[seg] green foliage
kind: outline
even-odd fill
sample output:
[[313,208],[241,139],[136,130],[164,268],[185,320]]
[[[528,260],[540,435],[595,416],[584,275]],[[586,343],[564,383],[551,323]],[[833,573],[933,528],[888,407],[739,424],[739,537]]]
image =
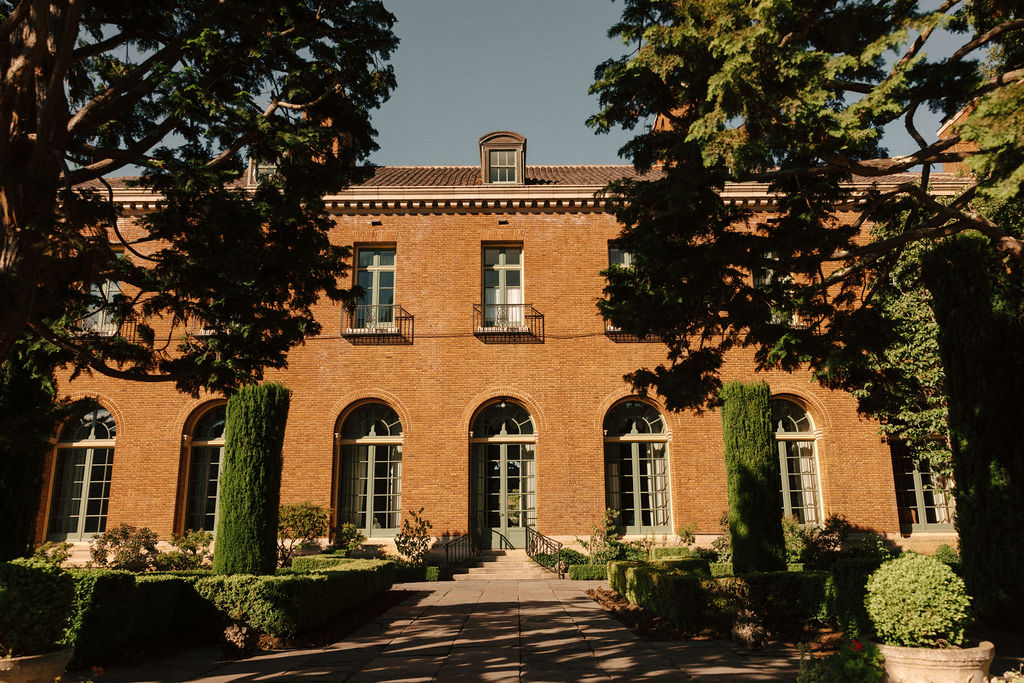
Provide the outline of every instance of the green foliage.
[[303,572],[318,571],[333,567],[347,565],[358,561],[351,558],[333,554],[331,555],[305,555],[294,558],[291,565],[291,569],[296,572]]
[[678,570],[674,568],[622,563],[609,563],[609,580],[614,572],[624,574],[625,594],[629,600],[666,619],[685,633],[704,633],[708,635],[726,635],[740,611],[750,611],[765,624],[773,634],[784,636],[797,635],[807,623],[828,619],[828,598],[831,588],[831,579],[825,572],[808,572],[796,574],[784,572],[755,573],[740,577],[710,579],[707,574]]
[[641,566],[644,563],[633,561],[619,560],[607,561],[607,575],[611,590],[615,591],[621,595],[626,595],[627,587],[627,570],[633,567]]
[[880,563],[893,557],[895,553],[880,535],[872,531],[869,531],[864,533],[858,542],[843,548],[840,557],[849,558],[862,558],[873,559]]
[[821,658],[815,658],[808,650],[801,648],[800,670],[797,679],[797,683],[831,683],[838,681],[853,683],[877,683],[884,678],[883,657],[876,645],[870,642],[863,642],[854,638],[842,644],[837,652]]
[[214,606],[226,619],[240,621],[259,632],[282,638],[288,638],[310,632],[349,610],[362,604],[390,588],[394,580],[394,562],[366,560],[371,566],[350,563],[328,568],[320,572],[294,573],[277,576],[234,575],[205,577],[194,580],[199,595]]
[[330,507],[314,504],[308,500],[299,503],[280,505],[278,520],[278,556],[280,566],[290,566],[295,552],[320,547],[319,539],[327,535],[329,528],[329,520],[332,513]]
[[795,517],[783,518],[782,523],[787,563],[802,563],[818,568],[828,568],[837,557],[840,549],[846,542],[852,528],[844,516],[832,513],[825,520],[821,527],[800,525]]
[[570,580],[604,580],[608,579],[607,564],[587,564],[577,564],[569,565],[567,575]]
[[709,569],[713,578],[718,578],[731,577],[735,575],[732,563],[730,562],[714,562],[709,564]]
[[872,633],[873,628],[865,607],[866,584],[868,579],[879,567],[884,560],[879,558],[864,557],[866,558],[844,558],[837,561],[832,568],[833,585],[829,610],[838,628],[850,637],[857,637]]
[[566,566],[573,565],[580,565],[589,563],[589,557],[580,552],[570,548],[563,548],[557,553],[539,553],[533,556],[534,561],[543,566],[549,568],[554,568],[556,564],[560,561]]
[[[318,298],[351,299],[351,292],[342,289],[349,250],[329,243],[328,232],[335,224],[326,215],[322,197],[366,176],[357,163],[376,149],[369,113],[387,99],[396,81],[387,60],[398,43],[391,29],[395,18],[376,0],[312,4],[295,1],[190,3],[174,0],[164,3],[105,3],[82,12],[55,9],[60,38],[5,2],[6,34],[21,36],[3,56],[4,72],[14,63],[25,76],[0,99],[0,118],[9,122],[0,163],[3,249],[0,261],[4,306],[0,311],[0,361],[8,357],[14,338],[59,339],[62,363],[132,378],[172,381],[184,392],[225,391],[261,378],[264,367],[284,367],[287,351],[321,329],[311,310]],[[117,231],[118,212],[106,193],[92,187],[137,166],[143,171],[135,185],[163,197],[143,219],[144,241],[161,247],[139,251],[137,237],[127,244]],[[249,191],[236,185],[246,166],[245,155],[276,168]],[[98,310],[120,325],[116,334],[76,330],[89,313]],[[121,282],[136,295],[105,299],[83,283]],[[154,318],[181,323],[171,332],[147,324]],[[206,328],[210,335],[184,335],[186,329]],[[32,48],[53,39],[49,51]]]
[[783,568],[783,535],[778,513],[778,484],[780,480],[779,463],[771,421],[771,390],[764,381],[756,383],[729,382],[721,390],[721,413],[729,506],[729,526],[734,565],[739,572],[772,570]]
[[395,566],[395,583],[404,582],[433,582],[440,580],[440,568],[436,566],[418,565],[400,565]]
[[682,546],[691,547],[696,541],[695,533],[696,529],[696,525],[692,523],[678,529],[677,530],[677,536],[679,537],[679,541]]
[[229,399],[226,412],[225,445],[220,475],[219,506],[220,512],[217,525],[217,546],[213,561],[214,571],[220,574],[271,574],[277,566],[278,507],[280,494],[281,454],[289,403],[289,391],[280,384],[267,384],[243,387]]
[[953,547],[947,544],[941,544],[935,549],[934,557],[941,562],[955,569],[955,568],[959,566],[961,561],[961,556]]
[[144,572],[155,565],[158,554],[156,546],[158,539],[156,534],[146,527],[139,528],[123,523],[118,526],[94,537],[90,544],[91,566],[121,570],[131,572]]
[[74,588],[71,576],[48,561],[32,558],[0,563],[0,659],[10,656],[41,654],[60,640],[70,612]]
[[731,538],[731,534],[729,530],[729,513],[727,511],[723,513],[719,523],[721,533],[712,542],[711,546],[716,555],[716,560],[721,563],[727,563],[732,564],[733,556]]
[[408,516],[403,520],[401,528],[395,538],[396,550],[413,564],[419,565],[424,563],[432,545],[432,538],[430,532],[432,524],[421,516],[423,512],[423,507],[416,511],[410,510]]
[[962,560],[960,570],[981,616],[995,623],[1024,624],[1019,606],[1024,603],[1024,587],[1015,568],[1024,565],[1024,545],[1003,543],[994,553],[991,539],[1016,537],[1024,524],[1024,511],[1018,503],[1024,487],[1024,460],[1021,456],[1021,441],[1009,426],[1024,423],[1024,349],[1019,342],[1024,334],[1024,268],[993,256],[985,238],[960,236],[932,250],[923,264],[923,278],[931,294],[939,332],[939,346],[945,373],[945,390],[949,398],[949,427],[955,483],[956,521]]
[[[920,8],[916,3],[722,3],[712,0],[675,3],[658,0],[625,0],[622,18],[610,31],[628,44],[627,54],[599,65],[591,91],[599,96],[601,110],[587,122],[598,130],[642,128],[621,151],[642,173],[658,163],[658,173],[612,183],[604,192],[623,228],[619,243],[635,257],[632,269],[610,269],[601,314],[620,329],[666,342],[671,362],[639,369],[629,376],[636,388],[658,390],[670,409],[704,408],[716,402],[722,364],[730,348],[753,346],[756,365],[789,370],[802,365],[831,387],[854,387],[886,378],[877,364],[893,339],[893,330],[875,306],[876,286],[908,244],[974,229],[988,236],[991,250],[1021,261],[1020,235],[1007,224],[981,216],[976,198],[1020,199],[1024,166],[1019,129],[1024,89],[1014,78],[992,78],[1024,67],[1020,4],[969,3],[951,11]],[[969,105],[963,126],[942,142],[916,137],[919,148],[913,156],[890,157],[882,144],[883,128],[895,122],[916,132],[915,118],[925,106],[949,116]],[[959,132],[983,146],[977,150],[957,148],[982,175],[963,184],[964,196],[939,202],[927,192],[935,164],[947,160]],[[727,183],[768,182],[778,210],[744,209],[720,195]],[[853,181],[923,169],[914,181],[874,191],[868,201],[852,206]],[[898,238],[866,240],[860,226],[892,221]],[[941,33],[964,48],[943,59],[929,46]],[[993,46],[988,65],[976,59]],[[657,115],[665,125],[643,126]]]
[[946,565],[932,557],[906,551],[899,557],[885,563],[868,578],[865,606],[879,638],[886,644],[913,647],[942,647],[961,646],[965,640],[964,631],[972,620],[968,610],[970,603],[963,581]]
[[214,539],[212,533],[202,530],[188,530],[181,537],[173,533],[171,543],[175,550],[160,552],[153,561],[157,569],[163,571],[187,571],[198,570],[206,566],[212,555],[211,548]]
[[710,564],[706,559],[694,557],[668,557],[652,563],[653,567],[675,571],[684,571],[689,572],[709,578],[711,577],[710,568]]
[[689,557],[693,556],[693,550],[687,546],[665,546],[654,548],[652,552],[652,558],[656,560],[659,559],[675,557]]
[[21,340],[6,359],[0,354],[0,518],[5,526],[0,536],[0,562],[31,554],[35,538],[35,527],[42,489],[45,456],[52,448],[51,439],[59,422],[75,410],[84,409],[86,402],[71,404],[56,401],[56,385],[51,369],[55,348],[47,343]]
[[71,553],[72,544],[68,542],[53,542],[47,541],[34,549],[32,557],[49,563],[55,566],[59,566],[70,557]]
[[74,597],[72,611],[61,642],[75,647],[72,662],[74,666],[101,664],[115,655],[129,639],[131,624],[129,613],[132,606],[135,586],[135,576],[127,571],[106,569],[73,569],[69,571],[74,581]]
[[358,549],[366,540],[365,536],[353,523],[344,523],[334,529],[334,553],[346,554]]

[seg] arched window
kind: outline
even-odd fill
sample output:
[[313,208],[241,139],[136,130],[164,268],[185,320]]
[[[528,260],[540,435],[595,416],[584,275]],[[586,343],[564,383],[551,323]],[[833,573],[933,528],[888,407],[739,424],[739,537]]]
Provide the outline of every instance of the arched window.
[[116,425],[109,411],[101,408],[90,412],[65,424],[58,438],[53,478],[48,529],[48,538],[55,540],[84,540],[105,531],[116,431]]
[[184,529],[214,531],[216,527],[219,473],[224,451],[224,432],[226,417],[226,405],[222,404],[210,409],[197,420],[191,434],[189,445],[189,464]]
[[655,408],[641,401],[627,400],[616,405],[607,413],[604,423],[606,492],[606,507],[619,511],[619,526],[627,534],[664,533],[671,531],[667,451],[667,433],[664,419]]
[[781,476],[781,491],[783,514],[787,517],[796,517],[799,523],[809,525],[821,523],[821,505],[818,466],[815,442],[814,425],[807,411],[794,402],[784,399],[772,399],[773,422],[779,457]]
[[380,403],[367,403],[356,408],[344,421],[340,436],[339,522],[353,524],[368,536],[393,534],[398,528],[401,509],[402,424],[397,414],[392,408]]
[[471,434],[471,457],[472,469],[471,494],[473,519],[472,524],[478,535],[479,543],[485,548],[525,547],[526,527],[536,527],[536,495],[535,476],[536,431],[532,417],[524,407],[509,400],[502,399],[485,407],[473,422]]

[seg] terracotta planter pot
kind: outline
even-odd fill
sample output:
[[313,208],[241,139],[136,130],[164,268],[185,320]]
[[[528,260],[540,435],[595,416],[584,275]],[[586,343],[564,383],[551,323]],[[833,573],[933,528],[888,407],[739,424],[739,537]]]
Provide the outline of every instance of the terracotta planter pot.
[[989,669],[994,656],[994,646],[991,642],[985,641],[976,647],[942,649],[907,647],[878,644],[878,648],[884,658],[883,667],[886,675],[883,680],[892,683],[987,683],[989,679]]
[[54,678],[63,674],[73,654],[74,647],[67,647],[43,654],[9,658],[0,658],[0,683],[53,683]]

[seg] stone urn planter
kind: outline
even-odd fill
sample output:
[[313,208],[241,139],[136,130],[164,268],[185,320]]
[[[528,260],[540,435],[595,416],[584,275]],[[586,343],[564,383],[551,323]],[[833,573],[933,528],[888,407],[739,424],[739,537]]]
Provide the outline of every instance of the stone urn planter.
[[966,648],[934,648],[908,647],[876,644],[884,659],[883,667],[885,674],[884,681],[891,683],[988,683],[990,666],[994,656],[994,646],[991,642],[985,641],[976,647]]
[[0,658],[0,683],[52,683],[55,678],[63,674],[73,654],[74,647],[66,647],[42,654],[7,658]]

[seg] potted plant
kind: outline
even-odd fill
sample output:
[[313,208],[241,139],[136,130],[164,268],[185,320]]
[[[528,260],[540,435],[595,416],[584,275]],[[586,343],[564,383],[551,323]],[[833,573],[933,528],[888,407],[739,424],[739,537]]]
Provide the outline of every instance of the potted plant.
[[865,606],[880,641],[879,649],[884,658],[886,680],[896,683],[918,681],[972,683],[985,683],[994,654],[993,643],[986,641],[974,647],[965,647],[965,630],[970,622],[969,608],[970,600],[963,581],[945,564],[932,557],[906,551],[897,558],[884,563],[868,579]]
[[73,653],[73,648],[56,644],[61,638],[72,607],[74,588],[71,576],[55,565],[40,559],[17,559],[0,565],[0,681],[7,683],[51,682],[63,673]]

